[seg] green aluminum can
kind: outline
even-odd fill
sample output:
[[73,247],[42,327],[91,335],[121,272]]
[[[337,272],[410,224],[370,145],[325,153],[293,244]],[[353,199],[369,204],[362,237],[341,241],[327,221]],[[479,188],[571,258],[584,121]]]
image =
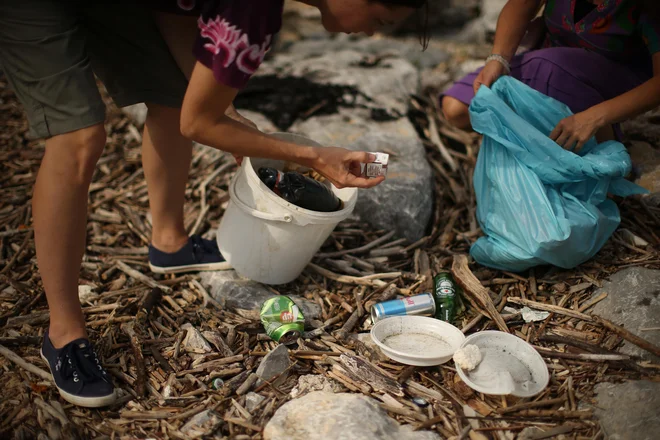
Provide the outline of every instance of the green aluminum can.
[[269,299],[262,305],[260,312],[261,321],[269,337],[275,341],[287,345],[295,342],[300,336],[304,330],[304,315],[298,306],[287,296],[280,295]]
[[452,323],[456,315],[458,296],[460,292],[460,289],[455,282],[451,274],[447,272],[442,272],[434,277],[434,296],[436,304],[436,318],[440,319],[447,322]]

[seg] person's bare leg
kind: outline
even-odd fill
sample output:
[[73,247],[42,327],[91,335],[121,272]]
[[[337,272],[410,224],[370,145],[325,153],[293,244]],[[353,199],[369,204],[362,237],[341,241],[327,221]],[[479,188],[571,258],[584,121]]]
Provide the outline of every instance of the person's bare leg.
[[60,348],[75,339],[86,336],[85,322],[78,296],[78,284],[81,261],[85,250],[88,189],[98,160],[104,148],[106,137],[103,125],[98,124],[91,127],[52,137],[46,141],[45,153],[37,177],[32,200],[37,261],[50,311],[49,337],[55,347]]
[[143,136],[142,157],[143,167],[147,183],[153,225],[152,236],[152,243],[155,248],[163,252],[173,253],[181,249],[188,241],[188,236],[184,226],[183,210],[185,198],[185,190],[188,179],[192,153],[192,142],[181,135],[179,126],[180,114],[180,109],[151,104],[147,104],[149,109]]
[[443,113],[448,122],[457,128],[464,130],[472,130],[469,114],[469,107],[464,103],[450,96],[444,96],[442,100],[442,107]]

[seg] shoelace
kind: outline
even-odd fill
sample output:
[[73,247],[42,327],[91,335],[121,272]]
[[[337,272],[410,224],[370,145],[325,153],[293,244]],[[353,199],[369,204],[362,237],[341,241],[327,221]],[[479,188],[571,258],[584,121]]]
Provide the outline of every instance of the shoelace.
[[200,236],[198,235],[191,236],[191,240],[193,248],[193,253],[195,260],[199,262],[203,260],[204,255],[212,253],[216,250]]
[[62,349],[59,357],[61,362],[62,376],[67,378],[73,377],[75,383],[81,382],[86,383],[102,380],[107,381],[107,373],[103,368],[92,346],[88,344],[81,346],[77,344],[69,344]]

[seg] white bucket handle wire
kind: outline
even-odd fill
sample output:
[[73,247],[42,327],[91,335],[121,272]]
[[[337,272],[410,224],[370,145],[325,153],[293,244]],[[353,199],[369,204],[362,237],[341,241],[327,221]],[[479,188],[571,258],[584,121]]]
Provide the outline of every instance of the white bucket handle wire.
[[[277,221],[281,222],[290,223],[293,221],[293,216],[289,214],[280,215],[261,211],[250,207],[246,204],[239,198],[237,193],[234,189],[232,192],[234,197],[231,198],[231,201],[235,203],[239,208],[247,214],[264,220],[273,221]],[[235,188],[236,179],[232,179],[234,180],[229,184],[234,188]]]

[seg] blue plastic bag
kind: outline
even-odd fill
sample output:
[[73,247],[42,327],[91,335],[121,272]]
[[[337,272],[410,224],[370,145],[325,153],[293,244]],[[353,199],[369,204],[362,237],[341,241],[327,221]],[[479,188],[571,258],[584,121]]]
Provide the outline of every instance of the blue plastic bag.
[[646,193],[645,189],[624,179],[631,169],[631,161],[623,144],[612,140],[599,144],[592,138],[578,154],[565,150],[547,137],[561,119],[573,115],[567,106],[510,77],[502,77],[489,88],[482,85],[470,106],[470,116],[473,128],[484,136],[474,174],[474,183],[477,205],[477,218],[486,236],[477,240],[469,252],[478,263],[494,268],[518,272],[542,264],[549,264],[565,268],[572,268],[588,260],[597,253],[620,224],[619,210],[615,203],[606,197],[608,193],[621,196]]

